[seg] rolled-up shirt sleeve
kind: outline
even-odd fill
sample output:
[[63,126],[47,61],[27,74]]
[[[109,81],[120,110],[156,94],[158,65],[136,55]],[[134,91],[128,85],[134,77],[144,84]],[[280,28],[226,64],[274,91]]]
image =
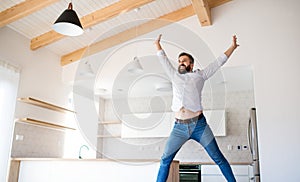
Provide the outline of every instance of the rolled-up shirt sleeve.
[[176,70],[166,55],[167,54],[163,51],[165,50],[159,50],[157,53],[157,55],[161,64],[167,75],[170,79],[172,79],[176,71]]
[[211,63],[202,71],[204,80],[206,80],[212,76],[219,68],[225,64],[228,58],[225,54],[223,54],[219,56],[215,61]]

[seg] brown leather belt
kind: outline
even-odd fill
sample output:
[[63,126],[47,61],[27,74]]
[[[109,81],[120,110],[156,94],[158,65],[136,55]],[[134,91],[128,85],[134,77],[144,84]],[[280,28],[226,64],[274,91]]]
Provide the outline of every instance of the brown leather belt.
[[191,123],[196,122],[205,116],[203,114],[202,112],[200,115],[192,118],[186,119],[179,119],[175,118],[176,122],[175,120],[176,123],[187,124]]

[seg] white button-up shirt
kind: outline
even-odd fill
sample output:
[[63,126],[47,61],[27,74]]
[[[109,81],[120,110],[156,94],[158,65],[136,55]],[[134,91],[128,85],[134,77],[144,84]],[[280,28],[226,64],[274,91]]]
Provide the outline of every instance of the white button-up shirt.
[[205,81],[209,78],[226,62],[228,58],[225,54],[220,55],[216,60],[208,65],[205,69],[201,70],[197,70],[193,72],[189,72],[181,75],[175,67],[172,64],[168,58],[163,50],[159,50],[157,53],[158,56],[163,68],[170,79],[172,83],[173,91],[173,96],[172,105],[171,109],[175,112],[179,111],[183,107],[191,111],[195,112],[203,110],[202,103],[201,94]]

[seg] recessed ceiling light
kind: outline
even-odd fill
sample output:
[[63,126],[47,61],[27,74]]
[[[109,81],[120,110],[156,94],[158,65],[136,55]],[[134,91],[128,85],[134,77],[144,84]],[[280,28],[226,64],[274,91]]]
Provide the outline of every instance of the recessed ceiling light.
[[95,89],[94,94],[97,95],[102,95],[107,93],[107,89],[103,88],[97,88],[99,89]]
[[156,91],[167,92],[172,90],[172,84],[169,82],[162,82],[164,83],[159,83],[155,85],[155,89]]
[[225,84],[229,83],[225,80],[218,82],[218,84]]

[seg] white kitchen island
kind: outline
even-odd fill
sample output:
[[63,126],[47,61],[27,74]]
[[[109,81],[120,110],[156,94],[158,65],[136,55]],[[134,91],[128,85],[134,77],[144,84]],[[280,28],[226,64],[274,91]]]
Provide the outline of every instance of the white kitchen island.
[[[119,160],[97,159],[70,159],[36,158],[20,158],[16,159],[12,159],[9,177],[9,182],[42,182],[80,182],[84,181],[93,182],[128,182],[126,181],[135,182],[152,182],[156,180],[156,178],[159,166],[159,160]],[[179,161],[173,161],[170,171],[168,182],[179,182]]]

